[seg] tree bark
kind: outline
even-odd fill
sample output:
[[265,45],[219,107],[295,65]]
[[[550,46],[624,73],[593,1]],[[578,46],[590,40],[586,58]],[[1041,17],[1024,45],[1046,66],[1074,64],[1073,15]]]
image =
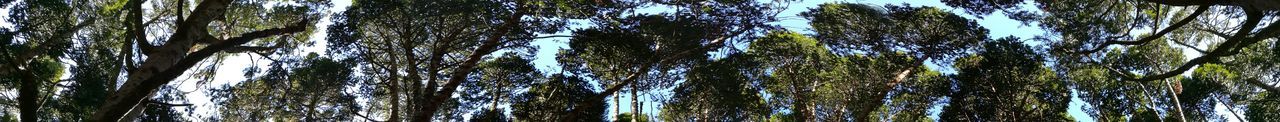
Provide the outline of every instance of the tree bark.
[[630,86],[631,86],[631,91],[630,89],[631,97],[631,109],[632,113],[631,116],[632,116],[630,121],[633,122],[638,122],[639,113],[638,109],[639,109],[637,93],[638,90],[636,88],[635,82],[632,82]]
[[[400,103],[399,99],[401,99],[400,94],[399,84],[399,80],[392,80],[388,81],[389,85],[389,89],[391,94],[389,103],[391,104],[391,112],[388,121],[399,121],[400,119],[400,115],[401,111],[400,107]],[[400,78],[395,78],[398,79]]]
[[23,75],[22,74],[23,80],[19,89],[19,97],[18,97],[20,112],[20,118],[22,122],[36,122],[38,113],[37,112],[39,108],[38,102],[39,93],[38,89],[42,81],[35,76],[37,75],[28,71],[22,71],[28,73]]
[[1173,99],[1175,103],[1174,107],[1176,107],[1175,111],[1176,110],[1178,111],[1179,121],[1184,122],[1186,122],[1186,120],[1184,112],[1178,96],[1178,92],[1175,92],[1169,80],[1167,79],[1165,80],[1161,80],[1166,83],[1166,87],[1170,95],[1172,95],[1172,99]]

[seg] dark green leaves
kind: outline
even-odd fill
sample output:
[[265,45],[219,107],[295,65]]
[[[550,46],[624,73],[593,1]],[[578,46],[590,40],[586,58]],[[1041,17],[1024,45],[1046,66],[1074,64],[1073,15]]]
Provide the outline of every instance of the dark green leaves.
[[845,55],[854,54],[864,54],[875,55],[905,52],[915,58],[947,60],[951,57],[960,55],[973,46],[986,39],[987,29],[983,28],[975,22],[937,8],[929,7],[916,7],[887,5],[883,8],[859,4],[824,4],[819,7],[801,14],[812,21],[812,25],[817,34],[816,38],[826,45],[832,47],[835,52]]

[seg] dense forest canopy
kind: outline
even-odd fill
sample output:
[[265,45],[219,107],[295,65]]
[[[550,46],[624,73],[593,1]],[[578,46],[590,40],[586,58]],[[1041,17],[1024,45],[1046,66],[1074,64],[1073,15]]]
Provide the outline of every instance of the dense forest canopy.
[[[816,7],[798,8],[789,5],[814,1],[780,0],[205,0],[0,0],[3,13],[0,24],[0,121],[416,121],[764,121],[777,122],[836,121],[1280,121],[1280,47],[1280,0],[937,0],[938,6],[822,1]],[[979,22],[993,18],[1009,18],[1021,23],[1011,23],[1044,30],[1033,37],[999,37]],[[562,44],[562,48],[549,50],[536,43]],[[778,23],[787,19],[800,19],[808,23]],[[534,64],[542,59],[554,64],[549,67]]]

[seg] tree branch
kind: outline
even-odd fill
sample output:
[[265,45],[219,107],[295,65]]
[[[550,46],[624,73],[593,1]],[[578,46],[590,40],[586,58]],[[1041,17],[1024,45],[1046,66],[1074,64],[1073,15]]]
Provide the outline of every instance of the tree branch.
[[1201,31],[1209,33],[1217,36],[1224,39],[1228,39],[1232,36],[1226,34],[1218,31],[1212,30],[1205,28],[1197,27],[1194,29]]
[[171,107],[188,106],[190,106],[194,104],[187,103],[177,104],[161,102],[162,101],[148,100],[148,103],[151,104],[166,106]]
[[1180,45],[1198,52],[1202,54],[1204,54],[1208,53],[1208,52],[1195,46],[1188,44],[1185,43],[1180,41],[1171,41],[1174,42],[1176,44]]
[[[1252,40],[1247,42],[1256,42],[1257,38],[1247,38],[1250,32],[1257,27],[1264,15],[1263,12],[1246,8],[1247,17],[1242,28],[1237,31],[1232,37],[1207,54],[1193,59],[1185,63],[1181,66],[1173,70],[1159,74],[1141,77],[1136,77],[1129,75],[1125,75],[1124,80],[1135,81],[1149,81],[1167,78],[1179,75],[1188,70],[1201,64],[1216,60],[1220,57],[1232,55],[1236,53],[1232,53],[1243,41]],[[1270,31],[1280,30],[1280,28],[1275,23],[1262,30],[1269,30],[1263,33],[1273,33]]]
[[231,47],[226,49],[225,52],[230,53],[234,53],[253,52],[257,52],[274,50],[280,48],[278,47],[280,46],[277,45],[273,46],[239,46]]
[[1262,82],[1256,78],[1252,78],[1244,80],[1247,82],[1247,83],[1261,88],[1267,91],[1274,93],[1280,93],[1280,87],[1270,85]]
[[1175,30],[1184,26],[1194,20],[1199,16],[1206,12],[1209,8],[1209,5],[1201,5],[1190,15],[1168,27],[1165,28],[1156,33],[1149,35],[1138,40],[1133,41],[1129,41],[1109,40],[1100,45],[1097,46],[1092,49],[1088,49],[1083,51],[1078,51],[1075,53],[1082,54],[1086,54],[1095,53],[1107,48],[1112,45],[1135,45],[1144,44],[1153,40],[1160,38],[1169,33]]
[[[38,56],[47,52],[46,50],[48,50],[54,46],[58,45],[56,41],[51,43],[42,43],[37,46],[31,51],[27,51],[16,57],[12,57],[11,62],[19,62],[17,63],[11,63],[3,65],[0,65],[0,75],[6,75],[10,73],[17,72],[21,66],[27,64]],[[75,32],[96,22],[96,20],[94,17],[90,17],[66,30],[62,30],[52,36],[58,38],[66,36],[71,36]]]

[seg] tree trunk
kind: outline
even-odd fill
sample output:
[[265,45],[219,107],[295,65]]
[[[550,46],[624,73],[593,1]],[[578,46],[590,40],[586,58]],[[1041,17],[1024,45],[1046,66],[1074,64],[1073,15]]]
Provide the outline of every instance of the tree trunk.
[[[871,121],[870,116],[873,112],[873,111],[881,106],[884,100],[887,95],[889,91],[890,93],[895,86],[905,80],[915,73],[913,71],[914,67],[908,67],[910,68],[897,72],[893,80],[888,82],[884,91],[879,91],[876,95],[871,97],[870,99],[875,99],[870,103],[863,103],[869,105],[874,105],[872,106],[868,106],[861,108],[863,113],[858,113],[857,118],[860,121]],[[916,64],[923,63],[918,60]]]
[[[405,59],[407,66],[408,79],[403,81],[410,85],[409,90],[405,90],[408,96],[418,96],[421,94],[423,94],[421,90],[423,86],[422,83],[422,78],[418,67],[419,61],[414,49],[416,48],[416,43],[412,39],[404,38],[405,43],[401,44],[401,48],[406,58]],[[407,100],[409,107],[409,113],[415,113],[420,106],[419,101],[414,98],[411,98]]]
[[[619,95],[613,95],[614,97],[614,105],[615,109],[614,114],[619,115],[621,114],[620,111],[621,106],[620,101]],[[614,121],[621,121],[620,118],[616,118],[619,116],[612,116],[614,117]]]
[[389,102],[391,105],[391,112],[388,121],[399,121],[400,119],[400,103],[399,99],[401,99],[399,90],[399,80],[391,80],[390,83],[389,87],[390,95]]
[[636,85],[633,81],[631,85],[631,89],[630,91],[631,95],[631,112],[632,110],[631,118],[630,122],[638,122],[639,113],[638,109],[639,109],[637,93],[638,89],[636,89]]
[[40,105],[38,105],[38,89],[41,82],[39,78],[36,78],[37,76],[29,71],[25,71],[17,70],[20,72],[27,72],[27,74],[22,75],[24,79],[21,83],[19,90],[19,98],[20,118],[22,122],[36,122],[38,113],[37,112]]
[[1173,101],[1174,100],[1175,104],[1174,106],[1178,112],[1179,120],[1179,121],[1184,122],[1186,122],[1186,120],[1184,112],[1178,96],[1178,93],[1174,91],[1172,84],[1168,83],[1171,82],[1167,79],[1161,81],[1164,81],[1166,85],[1166,87],[1170,95],[1171,93],[1172,97]]

